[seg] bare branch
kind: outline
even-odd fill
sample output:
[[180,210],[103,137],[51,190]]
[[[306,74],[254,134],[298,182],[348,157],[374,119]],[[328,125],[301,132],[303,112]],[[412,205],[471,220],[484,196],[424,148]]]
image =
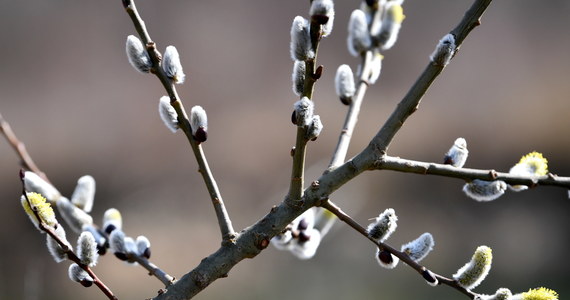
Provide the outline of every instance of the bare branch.
[[43,179],[48,182],[49,182],[47,177],[37,166],[32,159],[27,150],[23,142],[21,142],[11,128],[8,122],[7,122],[0,113],[0,130],[8,142],[12,147],[19,157],[21,161],[22,166],[27,169],[37,174]]
[[142,256],[138,255],[131,255],[133,256],[129,256],[129,258],[138,263],[149,272],[149,275],[158,278],[165,286],[167,288],[175,282],[175,278],[171,276],[166,273],[161,269],[149,261],[149,260]]
[[559,177],[553,174],[533,177],[517,175],[512,175],[508,173],[500,172],[493,170],[488,170],[465,168],[459,168],[445,164],[432,163],[409,160],[396,157],[385,156],[377,162],[376,168],[380,170],[391,170],[409,173],[426,174],[463,179],[467,181],[478,179],[489,181],[500,180],[512,185],[525,185],[530,187],[534,187],[538,185],[543,185],[556,186],[570,188],[570,177]]

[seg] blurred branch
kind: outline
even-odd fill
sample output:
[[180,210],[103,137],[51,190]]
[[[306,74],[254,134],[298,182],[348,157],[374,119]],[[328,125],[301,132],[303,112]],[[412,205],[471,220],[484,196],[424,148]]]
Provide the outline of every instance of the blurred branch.
[[534,187],[538,185],[546,185],[570,188],[570,177],[560,177],[550,173],[544,176],[537,176],[533,177],[516,175],[512,175],[508,173],[498,172],[494,170],[486,170],[466,168],[459,168],[445,164],[432,163],[409,160],[396,157],[386,156],[377,162],[376,167],[378,169],[392,170],[396,171],[429,175],[435,175],[447,177],[458,178],[468,181],[475,179],[486,180],[486,181],[501,180],[511,185],[525,185],[530,187]]
[[[109,299],[114,300],[119,300],[113,293],[96,275],[91,269],[90,267],[82,263],[78,256],[73,252],[73,249],[68,246],[68,244],[59,237],[50,226],[46,225],[43,220],[40,216],[37,210],[32,204],[28,197],[27,193],[25,189],[24,178],[24,172],[20,171],[20,176],[22,184],[22,194],[25,198],[28,203],[29,207],[31,207],[35,217],[38,221],[38,225],[41,230],[45,232],[58,243],[63,250],[66,254],[69,260],[73,261],[75,263],[88,273],[93,280],[93,282]],[[62,225],[56,224],[57,227]]]
[[397,250],[391,246],[385,243],[376,241],[369,236],[367,230],[343,211],[336,205],[329,200],[323,201],[320,206],[328,210],[352,228],[368,239],[381,249],[389,252],[397,257],[403,262],[418,272],[422,277],[428,271],[437,278],[439,283],[447,285],[457,290],[473,299],[475,299],[476,294],[458,285],[456,281],[445,277],[435,273],[411,259],[406,253]]
[[[409,116],[417,110],[422,98],[425,94],[431,85],[443,70],[444,66],[430,62],[420,76],[407,93],[387,120],[380,130],[372,140],[369,147],[371,147],[382,155],[385,154],[394,137]],[[493,0],[476,0],[465,14],[463,18],[455,29],[451,31],[455,38],[455,44],[458,50],[466,37],[476,26],[480,25],[480,17]]]
[[157,49],[155,44],[151,39],[144,22],[140,16],[133,0],[123,0],[123,4],[134,25],[135,28],[146,47],[152,62],[151,73],[157,76],[160,81],[169,95],[171,104],[177,112],[179,126],[186,136],[191,146],[199,166],[199,171],[202,175],[210,196],[220,228],[221,234],[223,240],[231,240],[235,234],[229,215],[226,209],[220,192],[199,142],[193,138],[192,131],[187,114],[180,99],[179,98],[175,87],[172,81],[166,74],[160,65],[161,55]]
[[49,182],[47,177],[37,166],[32,159],[27,150],[23,142],[21,142],[11,128],[8,122],[7,122],[0,113],[0,130],[8,142],[12,147],[19,157],[21,161],[21,165],[26,169],[30,170],[38,175],[43,179],[48,182]]

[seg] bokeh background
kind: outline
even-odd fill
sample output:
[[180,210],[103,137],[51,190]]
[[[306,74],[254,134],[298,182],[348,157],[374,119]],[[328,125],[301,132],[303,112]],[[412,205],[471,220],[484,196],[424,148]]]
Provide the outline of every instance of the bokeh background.
[[[119,1],[0,0],[0,110],[41,168],[64,195],[71,195],[78,177],[91,173],[98,182],[93,215],[97,221],[109,206],[121,210],[128,235],[146,235],[152,241],[153,262],[178,278],[220,246],[217,222],[189,146],[180,132],[172,134],[162,125],[157,112],[158,99],[165,93],[155,77],[134,72],[123,53],[126,36],[135,32]],[[308,15],[308,1],[161,1],[141,0],[137,5],[159,50],[173,43],[179,50],[188,80],[177,88],[187,108],[201,104],[209,114],[209,141],[203,145],[237,230],[255,222],[284,197],[290,172],[289,148],[294,144],[295,130],[289,120],[295,97],[290,89],[289,27],[295,15]],[[503,0],[494,2],[456,56],[424,98],[419,110],[408,120],[390,148],[389,154],[412,159],[439,162],[453,141],[460,136],[467,139],[470,155],[466,166],[507,171],[524,154],[537,149],[549,159],[551,172],[570,176],[569,140],[570,48],[570,1]],[[422,262],[439,273],[450,276],[470,258],[475,247],[486,244],[494,249],[493,270],[477,292],[492,293],[501,286],[518,292],[541,286],[558,290],[564,299],[570,291],[568,279],[569,201],[566,189],[541,187],[517,194],[510,192],[492,203],[477,203],[463,195],[460,180],[383,171],[365,173],[333,195],[333,200],[363,225],[387,207],[394,207],[400,219],[398,231],[388,242],[398,246],[429,230],[436,239],[435,251]],[[313,260],[301,261],[270,246],[253,260],[242,261],[226,278],[215,282],[195,299],[458,299],[464,297],[448,287],[431,288],[413,271],[402,264],[394,270],[381,269],[373,259],[373,246],[347,226],[337,223]],[[86,289],[67,279],[67,263],[56,264],[45,250],[44,237],[33,228],[20,208],[19,159],[3,139],[0,143],[0,299],[104,299],[96,288]],[[380,82],[369,89],[349,155],[357,154],[368,142],[423,69],[437,41],[456,25],[473,1],[405,1],[406,18],[397,45],[386,53]],[[316,109],[325,124],[324,132],[308,150],[308,180],[314,179],[326,168],[347,109],[334,96],[333,80],[336,67],[345,62],[354,67],[358,60],[346,53],[347,18],[360,1],[336,1],[335,29],[322,43],[318,58],[326,69],[316,88]],[[106,255],[94,270],[121,299],[145,299],[155,295],[161,284],[140,268],[128,266]]]

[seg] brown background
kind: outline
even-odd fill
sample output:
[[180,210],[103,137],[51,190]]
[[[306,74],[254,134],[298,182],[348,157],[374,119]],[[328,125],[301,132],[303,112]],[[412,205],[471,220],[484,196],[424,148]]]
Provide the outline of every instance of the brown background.
[[[93,215],[98,221],[106,208],[115,207],[122,211],[128,235],[148,235],[153,245],[153,262],[179,277],[220,246],[217,224],[190,148],[181,133],[170,134],[157,115],[158,100],[164,93],[155,77],[134,72],[124,54],[125,38],[135,32],[119,1],[0,0],[0,111],[26,144],[32,156],[64,195],[71,195],[77,178],[87,173],[96,177],[98,187]],[[204,147],[237,230],[250,225],[284,197],[290,168],[289,148],[293,145],[295,129],[288,120],[295,97],[290,88],[289,27],[295,15],[307,15],[309,1],[146,1],[137,4],[152,36],[161,50],[172,43],[179,49],[188,81],[178,89],[187,109],[199,103],[208,111],[210,137]],[[388,153],[406,158],[438,162],[457,136],[467,138],[470,156],[466,166],[507,171],[524,153],[539,150],[549,159],[551,172],[570,176],[568,103],[570,66],[569,1],[502,0],[492,4],[479,27],[467,39],[457,57],[439,78],[394,141]],[[495,258],[490,276],[476,291],[489,293],[506,286],[517,292],[544,285],[568,295],[569,200],[566,190],[544,187],[517,194],[510,192],[495,202],[480,204],[462,195],[462,181],[382,171],[365,173],[336,193],[333,199],[362,224],[388,207],[394,207],[400,219],[399,229],[389,242],[397,246],[428,230],[435,236],[436,250],[422,262],[437,272],[450,276],[471,257],[472,251],[481,244],[493,247]],[[337,223],[313,260],[305,262],[270,247],[253,260],[241,262],[229,275],[200,294],[196,299],[457,299],[463,296],[448,288],[431,288],[406,265],[389,271],[375,265],[372,245],[347,227]],[[103,299],[97,288],[85,289],[67,279],[67,263],[55,264],[45,249],[44,238],[35,231],[19,207],[18,158],[5,141],[0,142],[0,238],[0,299]],[[409,1],[404,4],[406,17],[397,46],[385,53],[383,75],[367,96],[349,155],[353,155],[365,146],[423,68],[438,39],[455,26],[472,1]],[[346,49],[346,23],[358,1],[336,1],[337,17],[332,35],[322,43],[319,59],[326,69],[313,97],[326,129],[308,151],[308,180],[316,178],[327,164],[346,111],[334,95],[333,78],[338,64],[357,65]],[[148,277],[141,268],[127,266],[107,255],[95,269],[121,299],[143,299],[153,296],[161,286],[157,280]]]

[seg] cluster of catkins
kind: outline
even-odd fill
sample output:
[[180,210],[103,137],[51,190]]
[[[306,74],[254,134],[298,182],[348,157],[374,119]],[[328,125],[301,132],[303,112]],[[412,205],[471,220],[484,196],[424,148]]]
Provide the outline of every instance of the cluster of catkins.
[[[129,35],[126,42],[126,52],[130,63],[134,69],[142,73],[154,73],[162,71],[174,84],[180,84],[184,83],[185,77],[177,49],[171,45],[167,47],[162,58],[158,63],[161,69],[155,68],[148,52],[148,48],[142,43],[140,39],[133,35]],[[200,106],[193,106],[190,115],[190,128],[194,139],[199,143],[203,142],[207,140],[207,116],[205,110]],[[166,127],[174,133],[180,127],[178,114],[173,106],[178,99],[174,99],[168,96],[162,96],[159,102],[159,114]]]
[[[127,236],[121,231],[122,225],[121,213],[115,208],[108,209],[103,215],[103,227],[99,228],[94,222],[90,213],[93,207],[95,192],[95,181],[93,177],[87,175],[80,178],[70,200],[62,195],[54,186],[36,174],[28,171],[23,174],[24,186],[27,194],[21,197],[21,203],[30,219],[41,232],[46,232],[40,225],[41,223],[54,233],[55,238],[48,234],[46,242],[48,250],[57,263],[70,259],[70,255],[74,254],[79,258],[81,266],[76,263],[70,265],[68,274],[71,280],[78,282],[87,287],[93,285],[93,279],[84,268],[95,266],[100,255],[104,255],[109,248],[119,259],[134,263],[137,257],[150,258],[150,242],[146,237],[140,236],[135,240]],[[55,204],[60,215],[72,231],[79,235],[75,252],[67,238],[65,229],[57,220],[50,203]]]
[[[484,202],[494,200],[503,195],[508,188],[513,191],[517,192],[527,190],[529,186],[523,185],[510,185],[501,180],[487,181],[478,179],[474,179],[464,185],[463,190],[466,195],[475,200]],[[534,177],[548,175],[548,163],[541,153],[535,152],[531,152],[521,158],[519,162],[509,170],[509,174],[522,176],[526,176]],[[448,164],[458,168],[462,168],[466,162],[468,156],[468,152],[465,138],[457,138],[452,146],[444,156],[444,164]]]

